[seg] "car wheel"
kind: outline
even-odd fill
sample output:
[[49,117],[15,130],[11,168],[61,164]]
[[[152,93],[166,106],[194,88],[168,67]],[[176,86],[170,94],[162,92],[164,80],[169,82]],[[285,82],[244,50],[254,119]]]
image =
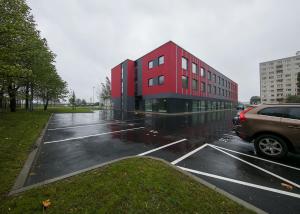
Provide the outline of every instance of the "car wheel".
[[267,135],[262,135],[256,138],[254,142],[255,147],[258,154],[261,155],[274,158],[282,158],[287,155],[288,149],[288,148],[286,144],[283,139],[279,137],[274,135],[269,134]]

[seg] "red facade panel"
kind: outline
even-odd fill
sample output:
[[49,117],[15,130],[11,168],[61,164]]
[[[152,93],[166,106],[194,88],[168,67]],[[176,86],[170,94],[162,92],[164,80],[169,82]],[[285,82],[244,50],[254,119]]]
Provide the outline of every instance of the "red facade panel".
[[115,67],[111,70],[111,94],[112,98],[120,98],[121,96],[121,69],[122,71],[121,65],[119,65]]

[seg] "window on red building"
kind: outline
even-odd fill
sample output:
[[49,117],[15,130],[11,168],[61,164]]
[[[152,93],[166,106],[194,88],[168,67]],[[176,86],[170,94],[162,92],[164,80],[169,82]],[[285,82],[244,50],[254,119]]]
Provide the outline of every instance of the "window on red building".
[[193,63],[192,64],[192,73],[197,74],[197,64]]
[[192,81],[192,89],[197,91],[198,89],[198,80],[194,79]]
[[153,86],[154,82],[152,77],[151,79],[148,79],[148,86]]
[[165,64],[164,63],[164,56],[160,56],[158,59],[159,65]]
[[149,61],[148,63],[148,67],[149,69],[153,68],[153,61]]
[[188,77],[186,76],[182,76],[182,88],[187,89],[188,89]]
[[182,57],[182,69],[183,69],[187,70],[188,68],[188,60],[184,57]]
[[163,85],[164,84],[164,80],[165,80],[164,76],[159,76],[158,79],[158,85]]

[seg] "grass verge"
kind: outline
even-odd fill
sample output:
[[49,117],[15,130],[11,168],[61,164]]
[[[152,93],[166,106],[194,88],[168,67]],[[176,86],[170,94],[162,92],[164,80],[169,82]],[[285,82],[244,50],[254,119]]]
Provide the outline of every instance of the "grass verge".
[[50,114],[49,112],[16,112],[14,113],[0,113],[0,203],[5,196],[11,188],[17,176],[22,168],[25,161],[29,153],[32,149],[32,147],[42,130],[49,118]]
[[20,213],[43,213],[41,202],[50,198],[51,205],[46,210],[47,213],[253,213],[235,202],[214,191],[172,168],[162,162],[155,160],[143,158],[135,158],[120,161],[102,168],[98,169],[82,174],[51,184],[31,190],[16,196],[9,198],[1,204],[1,212]]
[[71,107],[48,107],[47,111],[53,113],[91,113],[93,112],[90,108],[86,107],[77,107],[74,109]]

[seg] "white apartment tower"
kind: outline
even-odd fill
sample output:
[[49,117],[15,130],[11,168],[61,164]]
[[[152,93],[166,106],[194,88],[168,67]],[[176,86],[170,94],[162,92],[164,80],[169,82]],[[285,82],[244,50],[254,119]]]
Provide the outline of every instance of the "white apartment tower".
[[297,76],[300,71],[300,51],[298,51],[295,56],[259,63],[260,77],[260,94],[262,103],[279,103],[284,101],[285,97],[289,95],[297,95]]

